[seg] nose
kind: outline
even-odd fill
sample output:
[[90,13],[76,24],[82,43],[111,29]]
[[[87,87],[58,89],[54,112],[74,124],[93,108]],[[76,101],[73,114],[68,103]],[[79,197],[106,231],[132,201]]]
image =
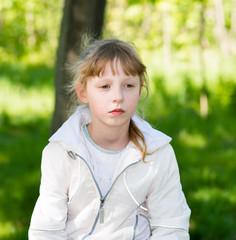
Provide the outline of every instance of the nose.
[[121,87],[115,87],[117,88],[113,88],[112,94],[112,98],[113,102],[118,102],[118,103],[122,102],[124,98],[123,94],[122,89]]

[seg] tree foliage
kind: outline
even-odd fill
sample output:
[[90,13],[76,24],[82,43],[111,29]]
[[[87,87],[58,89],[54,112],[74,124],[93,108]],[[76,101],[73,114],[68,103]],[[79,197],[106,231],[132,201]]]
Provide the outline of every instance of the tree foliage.
[[[163,61],[168,68],[172,60],[176,57],[180,60],[192,61],[196,55],[196,49],[200,47],[200,38],[201,36],[202,45],[207,52],[221,53],[226,56],[236,57],[236,35],[235,26],[236,4],[233,0],[226,1],[218,0],[185,0],[187,1],[171,0],[164,1],[158,0],[131,0],[111,1],[108,1],[108,8],[106,21],[105,36],[121,36],[129,41],[135,42],[142,51],[152,51],[163,55]],[[200,36],[201,29],[203,29],[202,35]],[[164,59],[169,57],[169,62]],[[159,57],[156,53],[155,57]]]
[[[203,35],[204,49],[209,50],[220,51],[226,54],[235,56],[236,52],[236,4],[234,0],[225,1],[221,0],[188,0],[184,1],[176,0],[112,0],[108,0],[105,23],[104,36],[117,36],[129,41],[135,42],[138,47],[144,52],[152,51],[162,53],[165,45],[169,44],[169,52],[171,60],[176,56],[188,60],[193,57],[195,49],[199,46],[199,35],[201,20],[201,9],[204,5],[204,31]],[[0,48],[1,58],[10,56],[20,58],[36,52],[48,54],[48,56],[55,57],[55,50],[58,44],[59,32],[63,6],[63,0],[54,0],[50,1],[42,0],[2,0],[0,4]]]
[[1,0],[0,7],[0,60],[5,60],[6,56],[7,58],[20,59],[35,52],[40,53],[46,52],[48,56],[55,56],[54,52],[58,37],[63,1],[59,0],[45,1],[47,0],[14,0],[10,1],[6,0]]

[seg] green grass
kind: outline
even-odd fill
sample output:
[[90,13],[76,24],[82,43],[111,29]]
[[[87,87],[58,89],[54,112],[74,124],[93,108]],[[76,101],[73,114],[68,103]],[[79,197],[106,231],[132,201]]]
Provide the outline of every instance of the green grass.
[[19,240],[27,239],[27,230],[34,204],[38,195],[40,176],[40,160],[42,149],[46,145],[49,134],[49,128],[50,118],[53,106],[53,96],[52,85],[53,73],[52,68],[45,65],[9,65],[5,64],[1,66],[0,85],[0,170],[0,177],[1,181],[0,186],[0,239]]
[[[236,127],[236,83],[230,79],[216,79],[213,89],[209,89],[209,115],[205,120],[199,116],[199,97],[201,89],[193,84],[192,78],[186,77],[185,83],[179,91],[170,91],[166,87],[164,78],[159,76],[153,79],[152,87],[153,91],[145,105],[146,118],[157,128],[173,138],[172,144],[175,150],[179,165],[183,188],[189,205],[192,211],[190,233],[193,240],[231,240],[236,239]],[[27,232],[32,211],[38,195],[40,176],[40,164],[42,149],[47,144],[50,123],[53,106],[53,68],[43,64],[10,64],[4,63],[0,70],[0,185],[0,239],[7,240],[27,240]]]

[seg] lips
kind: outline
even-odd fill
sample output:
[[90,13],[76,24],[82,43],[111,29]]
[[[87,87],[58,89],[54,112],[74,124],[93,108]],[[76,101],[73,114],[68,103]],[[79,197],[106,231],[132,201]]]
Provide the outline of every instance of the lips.
[[115,109],[109,112],[110,113],[113,115],[120,115],[124,113],[125,111],[123,109],[119,108],[117,109]]

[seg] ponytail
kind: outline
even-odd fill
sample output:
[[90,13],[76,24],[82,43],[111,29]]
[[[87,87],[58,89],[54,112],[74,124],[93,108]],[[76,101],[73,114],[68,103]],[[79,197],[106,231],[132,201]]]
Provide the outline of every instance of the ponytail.
[[[147,154],[146,149],[147,149],[144,135],[143,134],[140,130],[136,125],[132,119],[130,120],[129,133],[130,139],[141,152],[142,154],[142,158],[143,162],[145,162],[144,160]],[[140,143],[141,141],[141,145]]]

